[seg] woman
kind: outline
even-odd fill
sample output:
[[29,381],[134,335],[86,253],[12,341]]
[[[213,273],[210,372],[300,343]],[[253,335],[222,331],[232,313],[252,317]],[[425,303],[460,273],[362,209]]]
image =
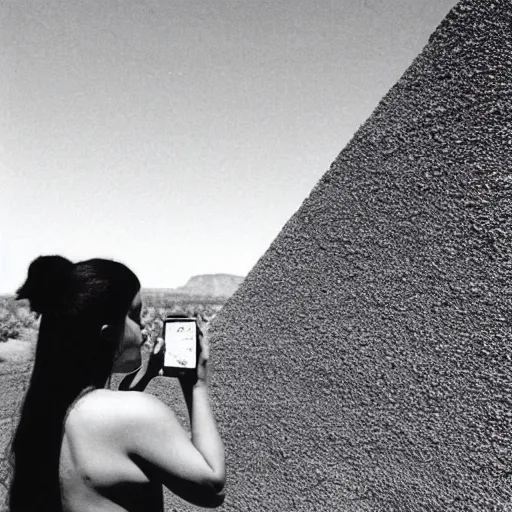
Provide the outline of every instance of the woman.
[[[208,350],[199,331],[200,350],[196,378],[180,381],[189,411],[192,433],[191,440],[170,409],[154,396],[137,391],[115,391],[108,389],[111,373],[136,371],[141,365],[141,307],[140,284],[135,274],[122,264],[108,260],[94,259],[74,264],[59,256],[46,256],[35,259],[29,267],[27,280],[18,291],[17,298],[30,300],[31,309],[41,315],[34,367],[12,444],[11,460],[14,468],[9,495],[11,512],[52,511],[163,511],[162,484],[191,503],[213,507],[223,502],[221,492],[225,482],[224,449],[208,402],[207,389]],[[134,389],[142,389],[148,381],[159,373],[164,342],[159,338],[146,371]]]

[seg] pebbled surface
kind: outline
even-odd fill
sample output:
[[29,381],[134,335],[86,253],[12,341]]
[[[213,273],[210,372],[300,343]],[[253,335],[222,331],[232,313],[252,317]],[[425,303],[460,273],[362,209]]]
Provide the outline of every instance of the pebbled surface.
[[[512,1],[464,0],[456,6],[432,36],[428,45],[350,142],[212,323],[212,400],[226,447],[229,472],[226,501],[220,510],[231,511],[501,511],[512,510],[512,335]],[[169,511],[179,506],[168,496]]]

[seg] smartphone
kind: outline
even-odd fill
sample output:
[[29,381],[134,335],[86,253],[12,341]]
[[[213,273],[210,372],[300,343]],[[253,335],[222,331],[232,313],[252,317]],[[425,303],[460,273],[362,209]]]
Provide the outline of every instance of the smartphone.
[[197,326],[195,318],[180,316],[171,316],[164,319],[163,330],[163,336],[165,343],[164,363],[163,365],[164,375],[171,376],[184,376],[191,375],[196,373],[197,359]]

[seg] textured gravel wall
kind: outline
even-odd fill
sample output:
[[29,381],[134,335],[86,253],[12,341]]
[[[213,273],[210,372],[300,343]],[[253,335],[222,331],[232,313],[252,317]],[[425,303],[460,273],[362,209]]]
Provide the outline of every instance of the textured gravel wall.
[[512,393],[511,334],[512,312],[512,1],[462,0],[439,27],[424,50],[337,159],[213,323],[211,334],[213,354],[212,399],[226,445],[229,474],[226,500],[221,511],[512,511]]

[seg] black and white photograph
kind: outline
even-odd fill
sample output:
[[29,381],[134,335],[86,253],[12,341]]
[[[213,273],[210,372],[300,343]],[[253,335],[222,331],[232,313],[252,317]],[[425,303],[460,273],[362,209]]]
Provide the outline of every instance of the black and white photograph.
[[210,509],[226,512],[512,512],[512,0],[2,0],[0,10],[0,512],[191,512]]

